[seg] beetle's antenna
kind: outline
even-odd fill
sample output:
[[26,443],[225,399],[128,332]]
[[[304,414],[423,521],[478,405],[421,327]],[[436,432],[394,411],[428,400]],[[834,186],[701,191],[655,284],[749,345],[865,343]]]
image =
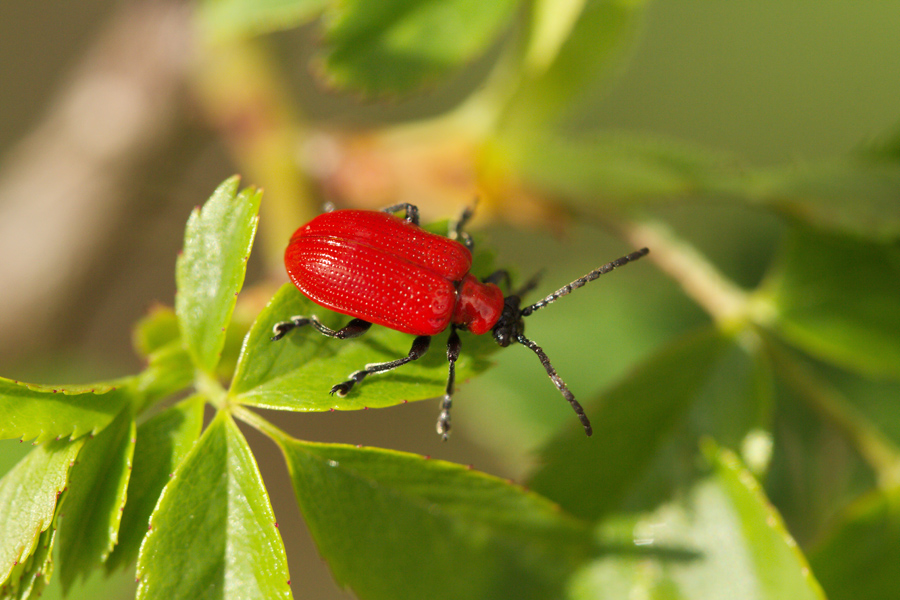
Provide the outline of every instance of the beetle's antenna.
[[637,260],[649,253],[649,249],[645,248],[629,254],[608,263],[594,270],[582,277],[570,283],[535,303],[522,309],[520,314],[524,317],[529,315],[577,289],[607,273],[630,262]]
[[521,334],[516,335],[517,341],[531,350],[537,355],[551,380],[563,396],[570,404],[583,425],[587,436],[592,436],[592,426],[582,407],[568,388],[566,384],[559,376],[541,347]]

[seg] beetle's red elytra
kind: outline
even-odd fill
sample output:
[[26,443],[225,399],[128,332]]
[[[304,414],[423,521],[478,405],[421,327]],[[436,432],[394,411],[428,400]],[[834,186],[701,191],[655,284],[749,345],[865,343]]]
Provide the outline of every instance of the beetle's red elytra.
[[[593,432],[588,418],[541,348],[524,336],[524,318],[601,275],[648,254],[646,247],[606,264],[563,287],[534,304],[520,308],[521,297],[536,285],[535,279],[505,297],[498,284],[509,286],[509,274],[501,269],[480,281],[470,274],[472,240],[463,229],[473,212],[468,208],[451,227],[448,238],[420,229],[417,206],[403,203],[379,211],[341,210],[321,214],[295,232],[285,252],[285,265],[291,281],[312,301],[333,311],[354,317],[345,327],[334,331],[321,324],[315,316],[295,316],[274,325],[272,340],[282,339],[290,330],[310,324],[324,335],[341,339],[357,337],[376,324],[416,336],[408,356],[387,362],[367,365],[330,389],[332,394],[345,395],[369,374],[391,370],[423,356],[430,345],[430,337],[450,327],[447,350],[449,373],[436,430],[446,440],[450,430],[450,413],[455,376],[455,364],[462,346],[457,330],[465,330],[477,335],[491,331],[498,344],[505,347],[515,341],[535,352],[552,381],[577,414],[588,436]],[[405,219],[392,215],[405,210]]]
[[482,283],[468,273],[472,262],[471,252],[462,243],[423,230],[410,222],[382,212],[355,210],[339,210],[320,215],[296,231],[285,253],[285,261],[289,277],[304,294],[318,304],[335,311],[409,334],[431,336],[443,331],[451,324],[478,334],[486,333],[500,317],[504,301],[502,291],[494,283]]

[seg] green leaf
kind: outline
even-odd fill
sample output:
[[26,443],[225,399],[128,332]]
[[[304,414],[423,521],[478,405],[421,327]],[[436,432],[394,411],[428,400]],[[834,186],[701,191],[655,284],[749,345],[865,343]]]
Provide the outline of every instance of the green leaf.
[[137,412],[163,398],[170,396],[187,388],[194,382],[195,368],[190,356],[179,339],[175,340],[153,351],[148,357],[148,365],[144,370],[132,379],[129,389],[137,396],[136,408]]
[[258,219],[257,215],[262,192],[248,187],[236,195],[239,179],[233,176],[218,187],[202,209],[196,209],[189,218],[185,233],[184,248],[176,263],[176,277],[177,291],[175,307],[184,342],[197,367],[211,374],[219,360],[224,345],[226,329],[234,308],[237,294],[242,286]]
[[384,0],[377,2],[362,0],[347,0],[336,4],[327,16],[325,33],[326,49],[323,58],[324,74],[332,85],[378,94],[393,94],[408,91],[461,67],[484,53],[509,24],[519,0],[497,0],[493,2],[480,2],[476,0]]
[[900,560],[900,488],[874,492],[850,507],[843,513],[828,536],[824,538],[810,554],[810,559],[813,569],[831,600],[894,600],[900,587],[900,573],[896,568]]
[[818,358],[868,375],[900,377],[900,247],[818,232],[802,227],[793,230],[783,251],[779,265],[769,282],[763,297],[773,305],[775,311],[773,326],[787,340]]
[[[767,598],[782,598],[793,600],[824,598],[821,588],[813,577],[806,560],[791,537],[778,513],[767,500],[758,481],[747,471],[733,453],[716,448],[713,444],[706,444],[706,453],[715,470],[715,482],[723,494],[740,526],[739,533],[744,542],[761,596]],[[714,532],[713,544],[719,543],[720,532]]]
[[135,439],[135,424],[130,410],[126,409],[105,429],[85,443],[70,474],[68,491],[62,504],[59,528],[59,548],[61,579],[64,590],[68,590],[79,574],[83,578],[105,560],[117,542],[119,525],[126,497],[126,489],[131,471]]
[[561,514],[554,504],[520,487],[458,465],[393,451],[287,440],[282,445],[297,498],[321,554],[327,559],[338,582],[350,586],[361,600],[441,598],[491,599],[506,598],[557,598],[570,572],[592,552],[588,527]]
[[611,73],[634,43],[642,19],[645,2],[641,0],[573,0],[562,3],[558,0],[538,0],[533,3],[531,30],[523,66],[526,78],[507,108],[503,126],[514,131],[528,130],[533,134],[537,128],[558,123],[573,110],[591,89],[599,86]]
[[204,401],[202,397],[194,396],[156,415],[138,427],[136,444],[134,450],[133,467],[127,490],[127,499],[119,530],[119,543],[105,564],[107,572],[129,565],[137,558],[140,544],[148,530],[150,517],[161,493],[173,473],[199,436],[202,424]]
[[35,551],[24,561],[17,564],[6,584],[0,584],[0,599],[13,598],[20,599],[41,597],[43,591],[49,582],[53,569],[52,552],[56,531],[56,527],[52,525],[41,533]]
[[84,442],[82,438],[74,441],[51,441],[38,446],[0,480],[0,505],[3,509],[0,513],[0,589],[5,584],[17,563],[23,563],[38,550],[41,533],[50,527],[56,510],[58,497],[67,485],[69,470]]
[[198,20],[202,29],[210,39],[217,40],[239,36],[247,36],[294,28],[312,19],[322,12],[331,3],[326,0],[202,0],[199,5]]
[[733,158],[729,155],[675,140],[612,132],[554,133],[517,135],[515,130],[499,140],[495,150],[525,182],[541,191],[565,197],[568,201],[595,207],[598,202],[647,201],[670,201],[688,196],[712,196],[718,199],[747,193],[748,180],[736,170]]
[[543,73],[557,58],[563,45],[570,38],[573,29],[584,11],[587,0],[533,0],[531,6],[528,38],[523,60],[525,71]]
[[88,433],[94,433],[107,426],[119,412],[132,395],[127,386],[130,380],[122,380],[118,382],[81,385],[66,385],[56,386],[32,384],[0,378],[0,413],[3,417],[0,421],[0,438],[6,439],[17,438],[27,439],[36,438],[36,442],[65,437],[75,438]]
[[803,222],[818,227],[883,241],[891,241],[900,237],[900,164],[894,161],[875,160],[856,157],[850,157],[843,159],[832,159],[759,171],[755,176],[756,187],[750,200],[771,206]]
[[131,476],[128,482],[128,499],[119,528],[119,543],[106,562],[106,573],[131,564],[136,558],[157,501],[172,474],[200,435],[200,429],[203,424],[203,397],[192,396],[155,416],[138,427]]
[[141,357],[148,358],[152,353],[173,342],[180,339],[180,332],[177,318],[173,309],[166,306],[156,305],[144,317],[139,320],[134,329],[133,336],[133,345],[135,350]]
[[142,545],[138,562],[138,600],[159,598],[167,600],[206,598],[291,598],[290,583],[283,545],[259,471],[246,441],[228,414],[223,411],[219,413],[181,464],[164,490],[151,519],[151,528]]
[[[620,506],[644,481],[660,457],[675,461],[681,457],[684,444],[667,445],[680,432],[691,409],[697,402],[717,363],[729,345],[716,329],[709,328],[671,344],[634,370],[629,376],[602,395],[602,404],[585,406],[594,426],[594,435],[589,439],[573,424],[548,444],[541,454],[542,466],[531,478],[528,486],[558,502],[573,515],[593,520]],[[671,468],[658,475],[666,479],[679,477],[682,473]],[[691,471],[682,466],[681,472]]]
[[[444,393],[448,372],[444,335],[433,338],[430,352],[425,356],[392,372],[369,377],[343,398],[329,395],[330,388],[369,363],[393,360],[407,355],[413,340],[412,336],[380,327],[374,327],[362,337],[350,340],[339,340],[324,336],[309,327],[293,331],[285,338],[274,342],[270,340],[274,324],[296,315],[317,315],[326,326],[338,329],[351,319],[329,311],[308,301],[292,284],[285,284],[258,317],[248,336],[229,392],[241,403],[265,408],[300,411],[352,410],[391,406],[405,402],[439,397]],[[485,369],[488,364],[481,356],[497,347],[487,336],[468,336],[463,334],[463,350],[457,363],[457,380],[462,381]]]
[[900,450],[881,430],[885,423],[870,419],[855,406],[852,398],[846,397],[825,378],[821,369],[815,369],[794,352],[790,352],[776,340],[766,337],[766,348],[777,376],[777,398],[774,429],[776,433],[772,463],[766,479],[768,496],[776,503],[795,537],[805,543],[820,536],[823,528],[835,518],[837,511],[879,483],[897,482],[900,463]]
[[761,492],[758,484],[732,453],[709,447],[707,452],[714,472],[696,485],[684,503],[672,503],[631,523],[610,523],[605,528],[608,540],[618,538],[622,546],[632,550],[617,553],[613,552],[580,573],[573,582],[571,600],[592,600],[628,598],[674,598],[686,600],[752,600],[762,598],[769,600],[824,600],[825,596],[813,576],[805,559],[785,528],[779,516]]

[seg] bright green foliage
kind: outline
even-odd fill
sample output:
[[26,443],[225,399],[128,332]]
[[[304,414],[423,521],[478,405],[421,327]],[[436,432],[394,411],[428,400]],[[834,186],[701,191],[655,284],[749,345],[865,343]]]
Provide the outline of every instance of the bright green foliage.
[[481,2],[477,0],[385,0],[378,2],[363,0],[346,0],[336,5],[327,17],[325,36],[327,44],[323,68],[324,76],[333,84],[376,94],[407,91],[440,75],[446,75],[482,54],[508,26],[509,20],[520,3],[515,0],[496,0],[492,2]]
[[125,409],[105,429],[84,444],[77,461],[69,475],[69,489],[62,504],[59,534],[60,575],[64,589],[68,589],[78,575],[86,576],[97,564],[105,560],[117,542],[119,525],[125,504],[126,490],[131,472],[135,440],[135,424],[130,410]]
[[348,0],[340,2],[326,2],[322,0],[266,0],[260,3],[241,0],[205,0],[202,4],[202,23],[211,39],[217,39],[284,29],[304,23],[324,13],[322,21],[325,46],[321,58],[321,74],[331,85],[384,95],[410,91],[441,76],[449,75],[480,56],[504,33],[521,2],[517,0],[499,0],[487,3],[470,0]]
[[206,598],[291,598],[290,583],[284,551],[273,513],[256,464],[245,440],[228,414],[221,412],[177,469],[163,492],[150,523],[151,529],[142,545],[138,565],[138,599],[160,598],[168,600]]
[[[745,567],[749,573],[745,580],[756,589],[761,597],[787,600],[824,599],[821,589],[812,576],[806,560],[789,534],[776,510],[766,500],[760,485],[744,467],[733,453],[717,449],[709,443],[706,448],[707,454],[714,467],[714,482],[719,487],[722,498],[735,517],[738,525],[735,537],[743,540],[748,561]],[[709,551],[714,549],[721,544],[722,532],[715,529],[708,531],[710,538]]]
[[[446,336],[437,336],[432,341],[431,351],[423,358],[407,365],[393,377],[372,377],[364,382],[364,393],[356,389],[344,398],[329,395],[330,388],[367,363],[389,361],[408,354],[413,337],[383,328],[374,328],[359,340],[341,341],[323,336],[310,327],[295,331],[278,342],[271,342],[273,324],[295,315],[319,315],[326,326],[338,328],[348,323],[349,318],[325,310],[309,301],[292,284],[286,284],[261,313],[248,336],[230,391],[239,403],[266,408],[301,411],[354,410],[391,406],[410,401],[434,398],[443,394],[447,376]],[[463,343],[466,349],[457,362],[458,378],[462,380],[486,368],[487,362],[478,356],[478,350],[485,347],[484,342],[467,335]]]
[[[622,57],[632,45],[643,16],[644,0],[570,0],[564,3],[557,0],[539,0],[534,3],[529,41],[524,57],[523,74],[524,79],[507,108],[501,133],[511,134],[525,142],[529,134],[534,134],[545,126],[557,124],[576,108],[571,100],[583,97],[589,91],[599,88],[620,63]],[[523,129],[528,133],[522,137]]]
[[600,536],[613,548],[608,554],[585,569],[574,579],[569,598],[573,600],[611,600],[630,597],[723,599],[824,600],[825,596],[812,576],[809,567],[775,511],[762,494],[759,484],[731,452],[720,450],[710,444],[707,451],[713,470],[692,487],[683,501],[669,503],[642,517],[607,523]]
[[237,194],[239,179],[234,177],[222,183],[202,209],[196,209],[191,215],[186,228],[184,249],[176,264],[176,281],[178,288],[175,307],[185,344],[198,369],[211,373],[217,364],[224,346],[226,329],[235,305],[237,293],[242,287],[246,269],[246,264],[256,229],[261,192],[248,188]]
[[[488,191],[554,199],[554,210],[584,225],[603,222],[631,244],[645,245],[672,289],[698,303],[678,325],[676,302],[658,303],[647,317],[627,305],[630,328],[619,326],[602,340],[585,340],[583,316],[556,311],[558,331],[589,375],[606,368],[593,349],[601,345],[625,367],[624,338],[644,327],[653,343],[676,336],[591,399],[579,396],[595,426],[589,439],[572,416],[558,432],[552,418],[541,424],[548,442],[535,458],[528,490],[463,466],[387,450],[314,443],[290,438],[251,409],[262,408],[302,412],[386,407],[443,395],[447,377],[446,336],[436,336],[425,358],[365,382],[343,399],[328,390],[365,365],[407,355],[413,338],[378,326],[356,340],[339,341],[305,328],[273,343],[272,324],[295,315],[315,314],[334,329],[348,321],[313,304],[289,284],[280,289],[246,332],[251,316],[232,319],[256,229],[261,192],[228,179],[190,216],[176,270],[175,308],[156,308],[135,328],[134,349],[146,362],[141,373],[111,382],[47,387],[0,378],[0,437],[43,442],[0,480],[0,599],[39,596],[50,576],[55,541],[65,588],[98,565],[110,571],[138,562],[139,598],[290,598],[291,593],[285,549],[253,455],[234,418],[256,428],[282,448],[300,508],[334,576],[361,600],[409,598],[739,599],[822,599],[824,595],[788,529],[804,545],[833,524],[811,553],[815,574],[831,598],[894,598],[898,589],[900,460],[894,399],[900,391],[900,136],[865,154],[763,167],[747,165],[728,153],[654,135],[597,131],[583,115],[633,47],[647,3],[642,0],[261,0],[201,0],[196,16],[208,59],[246,50],[251,36],[309,23],[321,43],[312,68],[326,83],[377,99],[453,85],[456,73],[492,69],[452,119],[441,119],[440,141],[470,151],[466,167]],[[709,259],[673,232],[691,229],[679,212],[698,199],[707,207],[779,221],[769,231],[787,238],[779,253],[738,246],[734,256]],[[489,336],[463,335],[458,384],[485,370],[496,347]],[[502,386],[518,411],[540,421],[541,409],[520,409],[532,394],[522,383]],[[850,396],[853,386],[883,386],[881,413]],[[610,319],[610,305],[647,302],[630,291],[590,307],[598,319]],[[252,89],[267,118],[286,108]],[[729,269],[744,260],[756,264],[733,283]],[[487,419],[497,436],[516,419]],[[540,369],[522,347],[515,359]],[[386,135],[389,155],[405,139]],[[555,393],[545,378],[537,400]],[[217,413],[203,433],[204,409]],[[566,364],[550,351],[563,377]]]
[[124,381],[117,384],[101,383],[86,385],[51,386],[31,384],[0,378],[0,414],[4,415],[0,423],[0,438],[12,438],[33,439],[38,442],[65,437],[75,438],[84,434],[98,431],[110,423],[130,396],[123,387]]
[[474,599],[559,597],[566,579],[578,563],[590,556],[592,545],[587,526],[561,514],[552,503],[519,487],[458,465],[393,451],[287,440],[282,445],[300,506],[323,556],[329,561],[339,581],[351,587],[360,597],[374,599],[461,598]]
[[163,306],[154,306],[149,313],[136,324],[132,338],[135,351],[142,357],[149,358],[156,352],[173,342],[180,341],[180,331],[177,317],[173,309]]
[[27,559],[37,551],[46,552],[38,546],[42,532],[49,529],[56,513],[59,495],[66,487],[69,471],[83,443],[83,439],[72,441],[53,441],[44,443],[33,451],[0,480],[0,505],[3,509],[0,513],[0,591],[5,591],[7,585],[15,589],[27,566]]
[[127,499],[118,535],[118,544],[105,565],[108,571],[131,564],[136,559],[141,542],[147,531],[151,514],[163,489],[200,434],[203,414],[203,398],[194,396],[156,415],[137,428],[137,442],[134,448],[133,466],[128,484]]
[[187,388],[193,383],[195,375],[195,367],[180,338],[179,338],[154,351],[148,356],[147,367],[130,382],[129,390],[134,394],[136,403],[139,408],[143,406],[151,406],[155,403]]
[[17,598],[41,597],[43,591],[49,582],[53,570],[52,549],[57,529],[52,526],[40,534],[37,545],[33,553],[26,560],[15,567],[7,583],[8,597]]

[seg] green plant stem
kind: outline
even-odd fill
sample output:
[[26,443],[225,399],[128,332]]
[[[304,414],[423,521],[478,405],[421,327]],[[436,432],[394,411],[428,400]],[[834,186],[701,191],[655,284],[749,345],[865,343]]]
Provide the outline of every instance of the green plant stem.
[[195,386],[198,392],[206,398],[217,410],[225,409],[227,392],[216,378],[212,375],[198,368],[195,377]]
[[656,221],[649,220],[637,222],[618,221],[613,225],[633,246],[652,248],[648,256],[661,270],[679,284],[683,291],[708,313],[722,330],[734,333],[751,330],[759,332],[773,365],[813,410],[844,433],[851,444],[875,471],[880,485],[884,487],[900,484],[900,451],[888,440],[860,413],[834,390],[821,383],[765,332],[773,319],[775,309],[762,292],[749,294],[730,281],[691,245],[679,237],[666,225]]
[[255,412],[242,406],[237,405],[232,407],[232,414],[237,418],[272,439],[276,444],[280,445],[291,438],[291,436]]

